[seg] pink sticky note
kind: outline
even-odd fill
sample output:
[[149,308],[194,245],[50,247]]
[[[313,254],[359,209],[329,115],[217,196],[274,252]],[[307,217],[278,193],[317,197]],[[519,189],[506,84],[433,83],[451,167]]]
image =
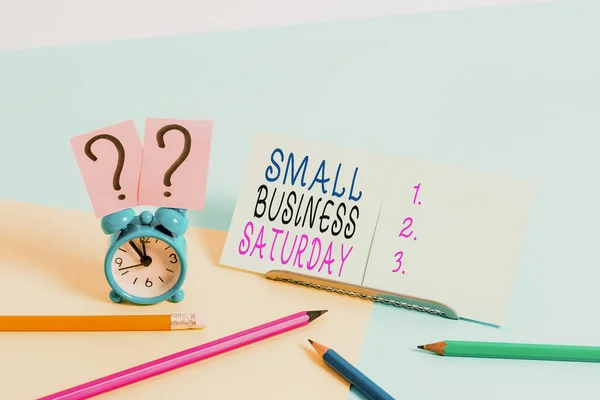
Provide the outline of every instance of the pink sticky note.
[[199,210],[204,208],[212,130],[212,121],[197,121],[147,118],[145,127],[144,146],[138,201],[140,205],[158,206]]
[[97,219],[98,218],[123,209],[137,206],[138,188],[143,149],[141,141],[133,121],[127,121],[70,138],[70,142],[78,164]]

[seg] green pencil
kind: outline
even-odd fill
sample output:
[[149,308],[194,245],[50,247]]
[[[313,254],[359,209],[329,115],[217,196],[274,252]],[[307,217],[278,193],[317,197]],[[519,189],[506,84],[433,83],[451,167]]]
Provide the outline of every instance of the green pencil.
[[419,346],[416,347],[439,355],[455,357],[490,358],[515,359],[558,361],[585,362],[600,362],[600,347],[541,344],[505,343],[483,342],[455,341],[448,340]]

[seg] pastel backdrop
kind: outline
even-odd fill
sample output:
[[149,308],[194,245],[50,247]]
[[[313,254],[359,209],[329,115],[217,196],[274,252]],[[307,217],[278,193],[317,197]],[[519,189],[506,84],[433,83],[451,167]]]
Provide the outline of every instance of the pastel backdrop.
[[449,399],[594,398],[598,373],[597,365],[560,363],[448,359],[420,354],[412,348],[419,344],[446,339],[523,341],[598,345],[600,318],[595,308],[600,302],[598,287],[600,255],[598,227],[600,223],[599,157],[600,53],[598,49],[600,6],[596,0],[570,0],[562,2],[476,9],[243,31],[221,32],[4,52],[0,53],[1,198],[92,211],[67,138],[131,118],[142,133],[145,117],[214,120],[213,135],[205,210],[191,213],[194,225],[226,230],[231,218],[253,131],[263,130],[307,137],[388,154],[405,155],[536,180],[536,189],[507,322],[501,329],[447,320],[420,313],[375,305],[358,365],[383,386],[410,399],[442,397]]
[[171,0],[167,2],[159,0],[107,0],[101,1],[55,0],[51,2],[44,0],[1,0],[0,8],[0,50],[6,50],[108,41],[123,39],[142,38],[198,33],[296,25],[308,23],[364,19],[394,15],[473,8],[548,2],[558,0],[371,0],[367,2],[360,0],[305,0],[301,2],[272,0]]

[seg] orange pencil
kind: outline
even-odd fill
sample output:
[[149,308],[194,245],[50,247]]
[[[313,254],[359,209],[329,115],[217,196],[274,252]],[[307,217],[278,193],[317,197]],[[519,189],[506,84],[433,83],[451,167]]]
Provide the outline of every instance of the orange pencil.
[[205,327],[205,321],[196,313],[179,313],[177,314],[153,315],[99,315],[77,316],[0,316],[0,332],[45,332],[102,331],[160,331],[194,329],[201,329]]

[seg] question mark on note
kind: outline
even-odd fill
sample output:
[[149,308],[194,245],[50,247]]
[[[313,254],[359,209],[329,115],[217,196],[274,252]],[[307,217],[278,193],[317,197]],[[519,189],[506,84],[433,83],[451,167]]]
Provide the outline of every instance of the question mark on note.
[[[125,153],[124,148],[121,142],[115,137],[111,135],[105,134],[100,134],[93,137],[86,142],[85,149],[85,153],[88,158],[95,162],[99,158],[92,152],[91,148],[94,143],[99,140],[104,139],[112,142],[116,149],[117,149],[118,157],[117,165],[113,174],[113,189],[117,191],[121,190],[120,179],[124,164],[125,158]],[[119,194],[118,199],[123,200],[127,197],[123,194]]]
[[[165,144],[164,137],[166,133],[171,130],[176,130],[182,133],[184,138],[184,145],[180,155],[173,163],[167,171],[165,172],[163,182],[165,186],[170,187],[171,185],[171,178],[175,172],[187,158],[190,152],[191,146],[191,136],[188,130],[183,126],[176,124],[172,124],[162,127],[157,133],[157,143],[160,148],[165,148]],[[171,192],[165,190],[164,195],[166,197],[171,197]]]

